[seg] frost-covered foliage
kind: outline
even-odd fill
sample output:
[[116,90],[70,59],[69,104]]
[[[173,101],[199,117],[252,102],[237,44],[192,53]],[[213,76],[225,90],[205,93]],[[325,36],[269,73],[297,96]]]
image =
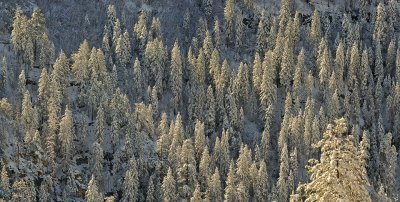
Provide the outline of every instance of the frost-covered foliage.
[[[276,1],[234,0],[199,0],[175,2],[171,11],[171,1],[136,1],[126,0],[103,8],[98,1],[85,3],[102,10],[97,12],[99,20],[90,15],[93,9],[88,10],[83,20],[74,22],[86,32],[79,36],[73,27],[53,27],[54,23],[63,24],[68,18],[49,17],[55,12],[40,4],[45,12],[37,9],[31,12],[16,6],[10,33],[10,44],[0,49],[1,64],[0,69],[0,200],[11,201],[172,201],[396,201],[399,196],[397,159],[400,142],[400,85],[399,10],[397,1],[322,1],[282,0],[279,11],[274,9]],[[73,50],[65,41],[80,38],[80,46]],[[74,34],[67,39],[63,39],[65,29]],[[54,1],[61,7],[69,3]]]

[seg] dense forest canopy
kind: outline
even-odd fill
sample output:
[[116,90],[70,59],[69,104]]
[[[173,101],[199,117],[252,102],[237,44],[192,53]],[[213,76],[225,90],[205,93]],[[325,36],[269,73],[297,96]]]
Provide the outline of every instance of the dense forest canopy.
[[[397,0],[380,1],[358,0],[342,2],[334,1],[317,1],[281,0],[279,12],[269,10],[265,2],[254,0],[197,0],[189,1],[199,10],[193,13],[188,6],[175,27],[164,24],[169,19],[161,19],[150,7],[156,3],[148,0],[143,2],[133,24],[127,24],[126,13],[120,14],[113,3],[100,12],[106,12],[104,22],[96,32],[103,37],[94,40],[84,39],[77,50],[64,51],[62,46],[68,39],[53,42],[45,14],[38,7],[29,13],[16,5],[10,33],[10,52],[2,51],[0,67],[0,201],[134,201],[246,202],[251,201],[398,201],[400,196],[398,158],[400,143],[400,14]],[[345,9],[334,15],[328,8],[344,4]],[[311,14],[303,13],[299,6],[313,7]],[[87,14],[83,26],[91,26]],[[184,5],[177,2],[178,10]]]

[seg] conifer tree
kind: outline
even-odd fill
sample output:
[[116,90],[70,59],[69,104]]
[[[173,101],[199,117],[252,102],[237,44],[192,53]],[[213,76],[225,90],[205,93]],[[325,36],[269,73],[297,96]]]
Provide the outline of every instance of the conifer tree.
[[235,170],[233,161],[232,160],[229,167],[229,171],[227,176],[225,189],[224,198],[224,202],[236,201],[236,181]]
[[178,110],[179,112],[180,107],[182,104],[182,98],[183,80],[182,82],[183,76],[183,67],[181,57],[180,48],[178,42],[179,41],[175,41],[174,46],[171,52],[171,69],[170,82],[171,82],[170,86],[171,86],[174,98],[174,108],[175,114]]
[[234,11],[235,1],[233,0],[228,0],[225,2],[224,13],[225,24],[224,24],[226,32],[226,43],[227,45],[231,45],[233,43],[234,37]]
[[98,186],[97,185],[96,179],[94,175],[92,175],[90,180],[88,186],[87,190],[85,194],[85,200],[89,202],[94,202],[103,201],[103,195],[99,190]]
[[274,60],[274,56],[272,52],[269,51],[266,55],[266,56],[263,63],[263,67],[264,71],[263,72],[263,76],[261,86],[261,94],[260,98],[261,104],[264,110],[266,110],[268,106],[273,104],[276,102],[277,96],[277,87],[275,83],[274,84],[275,78],[275,67],[271,65],[272,63],[273,65],[272,60]]
[[10,183],[8,173],[5,165],[4,164],[1,171],[0,182],[0,186],[2,190],[0,193],[3,199],[7,199],[10,193]]
[[268,196],[269,188],[269,180],[267,172],[267,167],[265,163],[265,161],[261,161],[260,164],[255,183],[254,194],[254,200],[259,202],[267,200]]
[[211,168],[210,163],[211,165],[210,155],[207,147],[205,147],[201,156],[201,160],[199,162],[199,173],[198,178],[201,189],[203,190],[207,187],[209,176],[210,178],[211,172]]
[[192,142],[189,138],[183,142],[183,143],[180,155],[179,166],[177,171],[178,179],[178,187],[179,195],[183,198],[189,199],[191,194],[194,190],[195,186],[197,183],[196,161],[193,147]]
[[268,36],[268,31],[269,31],[267,27],[268,25],[267,23],[268,17],[266,13],[268,11],[264,10],[263,10],[261,14],[260,20],[258,24],[257,31],[256,39],[257,47],[257,52],[260,53],[265,53],[267,48],[268,40],[267,42]]
[[281,66],[281,70],[279,73],[280,78],[280,82],[283,87],[284,85],[286,89],[289,89],[294,72],[293,65],[294,67],[293,56],[293,50],[291,49],[291,45],[289,40],[287,40],[285,44],[284,53],[283,51]]
[[128,169],[125,174],[122,190],[123,190],[122,199],[124,201],[137,201],[138,197],[139,185],[139,176],[137,163],[133,156],[133,158],[129,161]]
[[379,151],[380,155],[380,178],[385,189],[389,197],[393,197],[395,192],[395,172],[397,165],[397,153],[396,149],[394,145],[390,145],[392,144],[392,133],[388,133],[382,137],[381,138]]
[[146,202],[156,202],[156,198],[158,198],[154,195],[156,194],[155,191],[156,193],[153,177],[154,176],[150,177],[148,187],[147,186]]
[[307,197],[306,201],[329,200],[339,200],[362,201],[372,201],[366,189],[365,185],[369,185],[365,168],[362,164],[362,159],[359,155],[358,157],[357,148],[353,145],[352,136],[344,136],[347,130],[347,124],[345,118],[336,119],[334,125],[329,124],[323,138],[315,147],[322,149],[321,161],[316,161],[313,166],[309,169],[311,182],[305,185],[305,192]]
[[379,80],[382,82],[384,79],[384,72],[383,61],[381,49],[381,44],[378,40],[376,47],[375,54],[375,68],[374,75],[376,82]]
[[242,145],[240,150],[239,157],[237,161],[237,169],[236,174],[238,178],[238,183],[243,183],[244,186],[245,187],[247,192],[249,188],[251,182],[250,181],[251,179],[249,171],[249,165],[250,165],[252,161],[251,155],[251,151],[252,150],[248,149],[247,145],[244,146]]
[[163,180],[161,190],[162,188],[162,197],[164,202],[170,202],[177,201],[178,199],[178,197],[176,189],[176,183],[174,177],[172,173],[172,169],[170,168],[169,167],[167,175],[165,176]]
[[310,37],[311,41],[315,46],[321,38],[322,37],[321,24],[320,19],[319,12],[315,9],[312,16],[311,26]]
[[375,16],[375,20],[373,34],[373,39],[375,44],[379,43],[383,45],[387,44],[386,43],[387,28],[386,19],[386,14],[385,7],[383,3],[384,2],[380,2],[377,7]]
[[255,57],[253,64],[253,71],[252,75],[253,87],[257,94],[258,94],[258,96],[261,91],[262,77],[263,73],[262,62],[260,56],[258,52],[256,52]]
[[140,101],[142,100],[144,85],[145,87],[146,83],[144,83],[147,79],[148,78],[143,78],[140,61],[136,57],[133,68],[134,80],[134,91],[133,91],[137,100]]
[[68,105],[65,110],[65,114],[64,115],[61,119],[59,129],[60,131],[59,138],[62,144],[61,145],[63,156],[64,154],[65,161],[69,163],[70,160],[72,160],[71,157],[73,157],[73,150],[74,146],[73,144],[73,140],[75,136],[74,126],[72,112],[69,108]]
[[218,49],[214,48],[214,49],[211,55],[209,67],[209,75],[211,78],[209,80],[211,79],[212,83],[216,85],[217,85],[217,80],[219,79],[220,69],[220,61],[219,63],[220,58],[219,54]]
[[200,185],[198,184],[197,183],[194,191],[190,200],[190,202],[202,202],[203,200],[201,195],[202,195],[200,188]]
[[11,201],[26,201],[31,202],[36,201],[36,194],[34,185],[32,181],[32,180],[24,178],[17,180],[12,185],[13,192],[12,196]]
[[278,177],[276,188],[277,186],[277,196],[276,200],[281,201],[286,201],[288,200],[289,192],[289,185],[288,181],[289,173],[289,160],[287,144],[285,143],[282,148],[280,160],[279,179]]
[[213,32],[214,43],[214,47],[219,51],[221,50],[222,42],[221,35],[222,35],[220,27],[220,24],[217,18],[214,23]]
[[219,172],[218,168],[215,168],[214,174],[210,177],[208,184],[207,192],[207,196],[210,201],[215,202],[222,201],[222,189]]

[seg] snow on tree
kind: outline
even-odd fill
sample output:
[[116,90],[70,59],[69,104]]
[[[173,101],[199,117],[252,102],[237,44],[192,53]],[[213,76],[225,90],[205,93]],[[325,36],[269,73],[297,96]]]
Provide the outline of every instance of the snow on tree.
[[265,161],[261,161],[255,182],[254,195],[254,200],[259,202],[264,201],[268,199],[269,185],[269,180],[267,171],[267,167],[265,163]]
[[333,200],[366,201],[372,201],[366,188],[369,184],[362,158],[362,157],[358,155],[357,149],[353,144],[352,135],[346,136],[347,130],[347,124],[345,118],[336,119],[334,124],[329,124],[322,140],[315,145],[316,147],[321,149],[321,161],[309,161],[315,164],[309,167],[310,179],[311,181],[305,185],[306,201]]
[[52,76],[52,80],[60,85],[60,89],[59,89],[63,96],[66,94],[65,90],[67,87],[69,83],[69,77],[70,69],[67,57],[63,51],[62,50],[59,56],[56,60],[53,67]]
[[206,146],[207,145],[206,140],[204,128],[204,123],[200,122],[201,121],[196,121],[194,132],[194,146],[195,152],[196,162],[200,162],[201,157]]
[[246,190],[246,192],[249,191],[251,181],[250,172],[249,174],[250,169],[249,165],[251,164],[252,160],[251,154],[251,150],[247,147],[247,145],[244,146],[242,145],[240,150],[239,157],[237,161],[237,168],[236,173],[239,185],[241,183],[243,183],[243,185]]
[[224,17],[225,21],[224,25],[226,32],[226,44],[230,45],[233,43],[234,37],[234,13],[235,1],[233,0],[228,0],[225,2],[224,13]]
[[380,176],[381,182],[385,190],[389,197],[392,197],[396,193],[395,188],[395,172],[397,165],[397,153],[396,148],[392,143],[392,135],[391,133],[387,133],[381,137],[380,144],[379,152],[380,154]]
[[202,196],[201,190],[200,189],[200,185],[198,184],[196,184],[196,186],[191,198],[190,197],[190,202],[201,202],[203,201]]
[[32,180],[24,178],[23,178],[14,182],[12,186],[13,191],[11,201],[24,201],[31,202],[36,201],[36,193],[34,185]]
[[135,161],[134,156],[129,162],[127,171],[126,171],[122,188],[122,200],[125,201],[137,201],[138,197],[139,183],[139,179],[138,168],[136,160]]
[[226,202],[235,201],[237,196],[236,195],[236,180],[235,169],[233,161],[232,160],[229,167],[229,171],[227,176],[225,189],[224,196],[224,202]]
[[85,200],[88,202],[95,202],[102,201],[104,200],[103,195],[99,190],[96,179],[94,175],[92,175],[87,188],[85,195]]
[[385,7],[383,3],[384,2],[380,2],[377,7],[376,10],[374,27],[373,34],[373,39],[375,43],[379,43],[385,46],[387,38],[387,31],[386,14]]
[[311,26],[310,35],[311,42],[315,45],[319,42],[321,38],[323,34],[322,35],[321,26],[320,18],[318,10],[315,9],[312,16]]
[[10,193],[10,185],[9,176],[5,165],[4,164],[1,171],[0,184],[1,190],[0,195],[2,199],[7,199]]
[[[158,130],[159,134],[158,135],[159,139],[157,141],[157,152],[161,161],[167,160],[169,148],[171,144],[172,138],[170,135],[167,120],[167,114],[164,112],[161,117],[161,119]],[[174,128],[173,122],[171,122],[171,127],[169,128]]]
[[145,80],[146,82],[147,78],[144,78],[142,73],[140,61],[136,57],[133,67],[133,73],[134,77],[133,82],[134,83],[133,92],[137,100],[137,101],[141,101],[142,99],[144,88],[145,84],[146,86]]
[[287,40],[285,44],[284,53],[283,51],[281,66],[281,71],[279,72],[280,82],[283,87],[284,85],[287,90],[290,88],[291,82],[293,78],[294,71],[293,67],[294,65],[293,51],[289,40]]
[[214,47],[218,50],[221,50],[222,42],[221,35],[222,35],[220,27],[220,24],[217,18],[214,23],[213,32],[214,43]]
[[220,64],[219,59],[220,61],[220,56],[218,50],[219,49],[214,48],[213,53],[212,51],[210,60],[209,69],[209,74],[207,74],[211,77],[207,80],[211,80],[216,86],[219,78],[220,70]]
[[157,17],[153,17],[149,32],[149,39],[151,40],[153,39],[162,37],[161,28],[161,23],[159,18]]
[[164,202],[173,202],[178,200],[178,196],[176,188],[176,182],[172,173],[172,169],[170,168],[169,167],[167,175],[165,176],[163,180],[161,190],[162,188],[162,197]]
[[198,178],[199,184],[202,190],[206,190],[205,189],[207,186],[208,180],[211,174],[211,165],[210,167],[211,162],[210,155],[207,147],[205,147],[202,153],[201,158],[199,162],[199,167]]
[[73,141],[75,136],[75,132],[72,113],[68,106],[67,106],[65,110],[65,114],[64,115],[61,119],[59,125],[59,131],[60,131],[59,135],[59,139],[61,142],[61,150],[65,160],[65,162],[69,164],[72,159],[74,153],[73,149],[74,149]]
[[260,97],[261,105],[263,108],[263,110],[265,110],[271,105],[275,103],[277,99],[277,87],[275,83],[274,82],[276,77],[275,68],[276,67],[272,66],[274,58],[274,54],[273,53],[269,51],[266,55],[266,56],[263,63],[263,76],[261,86],[261,95]]
[[174,98],[174,110],[175,114],[179,110],[182,105],[182,99],[183,79],[183,67],[180,50],[180,47],[177,40],[176,40],[174,44],[173,48],[171,52],[171,68],[170,66],[171,71],[170,80],[170,84]]
[[286,201],[288,200],[289,192],[289,185],[288,181],[289,173],[289,157],[287,144],[285,143],[282,148],[280,160],[279,178],[278,178],[276,187],[277,189],[277,193],[276,200],[279,201]]
[[210,201],[215,202],[222,201],[222,188],[221,184],[219,171],[218,168],[215,168],[214,174],[211,176],[208,182],[207,192],[206,190],[207,197]]
[[183,143],[180,155],[179,165],[177,170],[178,186],[178,190],[180,197],[186,199],[184,198],[189,199],[191,194],[193,191],[197,182],[196,162],[195,157],[192,140],[188,139],[183,142]]

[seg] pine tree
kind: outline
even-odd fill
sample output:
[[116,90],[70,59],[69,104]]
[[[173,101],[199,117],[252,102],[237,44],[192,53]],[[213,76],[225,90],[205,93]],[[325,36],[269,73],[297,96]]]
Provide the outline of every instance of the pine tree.
[[261,105],[263,108],[263,110],[266,110],[268,106],[273,104],[276,102],[277,98],[277,87],[275,83],[274,84],[275,76],[275,67],[271,65],[273,60],[274,60],[274,56],[272,52],[268,52],[264,60],[263,65],[263,76],[261,86],[261,95],[260,97]]
[[161,23],[159,18],[157,17],[153,17],[149,33],[149,38],[152,40],[153,39],[162,37],[161,28]]
[[321,26],[320,18],[318,10],[315,9],[312,16],[311,26],[310,37],[311,41],[315,46],[321,38],[323,34],[322,35]]
[[249,171],[250,171],[249,166],[250,165],[252,161],[251,155],[251,151],[252,150],[248,149],[247,145],[244,146],[242,145],[240,150],[239,157],[237,161],[237,169],[236,174],[238,178],[238,183],[243,183],[244,187],[245,189],[246,187],[246,193],[249,189],[250,185],[251,181],[250,182],[251,179]]
[[122,200],[125,201],[137,201],[138,197],[139,185],[139,176],[137,163],[133,156],[133,158],[129,161],[128,169],[125,174],[123,185],[122,190],[123,188],[122,196]]
[[13,26],[12,24],[13,29],[11,33],[11,39],[14,49],[17,54],[22,54],[27,44],[23,44],[27,42],[27,32],[28,20],[21,9],[21,7],[17,6],[13,20]]
[[322,58],[320,62],[320,69],[319,73],[320,83],[321,86],[326,86],[328,82],[331,69],[331,57],[328,49],[326,48],[325,47]]
[[368,181],[365,168],[362,164],[362,158],[358,157],[357,148],[353,145],[352,136],[344,136],[347,130],[346,121],[343,117],[342,119],[336,119],[334,125],[329,124],[323,138],[315,147],[322,149],[321,161],[316,161],[313,166],[309,168],[311,182],[305,185],[305,192],[307,197],[306,201],[331,200],[369,201],[371,200],[365,186],[369,184]]
[[262,66],[262,62],[260,56],[258,52],[256,52],[255,57],[253,64],[253,71],[252,75],[253,87],[257,94],[260,94],[261,90],[262,79],[263,71]]
[[219,52],[221,50],[222,42],[221,35],[222,35],[220,27],[220,24],[217,18],[214,23],[214,27],[212,28],[214,28],[213,32],[214,44],[215,50],[216,48]]
[[267,167],[265,163],[265,161],[261,161],[260,164],[255,183],[254,198],[255,201],[259,201],[259,202],[267,200],[268,196],[269,188],[269,180],[267,172]]
[[294,72],[293,65],[294,67],[293,56],[293,51],[289,40],[287,40],[285,44],[285,46],[282,58],[281,66],[281,70],[279,73],[280,78],[280,82],[283,87],[284,85],[286,89],[289,89],[290,87]]
[[224,13],[225,24],[224,24],[226,32],[226,43],[227,45],[231,45],[233,42],[234,38],[234,11],[235,1],[233,0],[228,0],[225,2]]
[[386,35],[387,30],[386,17],[386,13],[384,4],[381,2],[380,2],[377,7],[375,16],[375,20],[373,34],[373,39],[375,43],[380,43],[383,45],[387,44],[386,43]]
[[389,44],[387,52],[386,61],[385,76],[389,76],[394,75],[395,71],[396,52],[396,44],[394,40],[393,38]]
[[32,180],[24,178],[17,180],[12,185],[13,192],[12,196],[11,201],[23,201],[32,202],[36,201],[36,194],[34,185]]
[[385,189],[389,197],[393,197],[395,192],[395,172],[397,164],[397,153],[396,149],[394,145],[392,145],[392,133],[388,133],[382,137],[381,138],[379,151],[380,155],[380,178]]
[[161,189],[162,189],[162,193],[163,201],[166,202],[173,202],[178,200],[178,197],[176,189],[176,183],[172,173],[172,169],[170,168],[169,167],[167,175],[164,177]]
[[[98,143],[96,141],[93,145],[93,157],[91,160],[91,172],[96,176],[100,176],[98,177],[97,177],[97,181],[102,182],[103,176],[103,170],[104,154],[102,146]],[[101,184],[100,182],[99,184]]]
[[143,82],[147,80],[147,78],[143,78],[140,61],[136,57],[133,68],[134,79],[133,84],[134,82],[134,89],[133,91],[135,96],[138,101],[141,101],[142,99],[145,83]]
[[206,191],[208,199],[213,202],[217,202],[222,201],[222,189],[219,172],[218,168],[215,168],[214,174],[209,179],[207,191]]
[[219,63],[220,58],[219,54],[218,49],[214,48],[214,49],[211,55],[209,67],[209,75],[211,78],[213,84],[217,85],[217,82],[219,78],[220,70],[220,61]]
[[238,54],[240,54],[243,47],[244,33],[245,32],[244,27],[245,29],[243,22],[243,15],[239,12],[240,13],[236,13],[234,21],[235,21],[235,47]]
[[201,194],[202,194],[200,189],[200,185],[198,184],[197,183],[194,191],[190,200],[190,202],[202,202],[203,200]]
[[211,86],[209,86],[207,90],[207,97],[205,109],[206,109],[205,123],[206,127],[206,133],[208,137],[212,136],[214,134],[216,122],[216,111],[214,95],[213,90]]
[[148,183],[146,198],[146,202],[156,202],[156,198],[157,198],[155,195],[156,193],[153,177],[152,175],[149,180],[149,185]]
[[96,180],[94,175],[92,175],[90,180],[88,186],[87,190],[85,194],[85,200],[89,202],[94,202],[103,201],[103,194],[99,191]]
[[297,62],[294,75],[293,88],[293,97],[299,99],[299,100],[303,100],[305,99],[305,95],[303,91],[304,87],[305,79],[305,70],[304,57],[305,57],[304,53],[304,49],[302,48],[297,58]]
[[287,144],[285,143],[282,148],[280,160],[279,179],[278,177],[276,188],[277,186],[277,196],[276,200],[279,201],[287,201],[290,193],[289,192],[289,185],[288,181],[289,173],[289,160]]
[[10,193],[10,183],[8,173],[6,167],[6,165],[3,165],[1,173],[0,182],[0,186],[2,191],[0,193],[0,197],[1,195],[3,199],[7,199]]
[[197,180],[196,163],[192,142],[189,138],[183,142],[183,143],[181,151],[180,156],[179,166],[177,171],[178,179],[178,187],[179,195],[183,198],[189,199],[190,198],[190,194],[194,191],[195,185],[197,184]]
[[174,44],[174,46],[171,52],[171,65],[170,86],[171,86],[174,98],[174,108],[175,114],[178,110],[179,112],[180,107],[182,104],[182,96],[183,80],[182,82],[183,76],[183,67],[181,57],[180,49],[177,39]]
[[69,78],[69,66],[68,62],[67,57],[63,51],[62,50],[59,56],[55,62],[53,68],[52,74],[52,78],[54,81],[55,82],[59,83],[60,87],[61,87],[60,90],[63,94],[66,92],[64,92],[67,86],[68,86]]
[[64,115],[61,119],[59,126],[60,134],[59,133],[59,138],[62,144],[61,145],[63,156],[64,154],[65,161],[69,163],[70,160],[72,160],[71,157],[73,157],[73,151],[74,147],[73,142],[75,135],[73,119],[72,112],[69,108],[68,105],[65,110],[65,114]]
[[236,181],[235,170],[233,161],[231,161],[229,168],[229,170],[226,182],[224,197],[224,202],[227,202],[236,201]]
[[211,165],[210,155],[207,147],[205,147],[201,156],[201,160],[199,162],[199,169],[198,178],[201,189],[203,190],[207,187],[207,183],[209,178],[211,174],[211,168],[210,163]]
[[31,132],[35,130],[38,126],[38,121],[36,116],[35,118],[35,110],[32,105],[31,101],[31,97],[29,92],[27,89],[24,93],[24,95],[22,101],[22,106],[20,118],[21,123],[26,133],[27,132]]
[[196,162],[200,162],[201,157],[205,148],[207,147],[206,144],[206,140],[204,126],[205,128],[204,123],[201,122],[197,120],[195,126],[194,132],[195,138],[194,148],[195,150]]
[[266,9],[265,11],[264,9],[261,14],[260,20],[258,24],[257,31],[256,39],[257,53],[265,53],[267,48],[268,40],[268,31],[269,31],[267,27],[268,26],[267,22],[268,18]]
[[[120,72],[122,73],[126,70],[126,66],[129,64],[131,55],[131,49],[129,35],[127,31],[125,29],[125,32],[118,37],[116,45],[115,50],[118,67]],[[121,75],[119,80],[123,80],[124,79]]]

